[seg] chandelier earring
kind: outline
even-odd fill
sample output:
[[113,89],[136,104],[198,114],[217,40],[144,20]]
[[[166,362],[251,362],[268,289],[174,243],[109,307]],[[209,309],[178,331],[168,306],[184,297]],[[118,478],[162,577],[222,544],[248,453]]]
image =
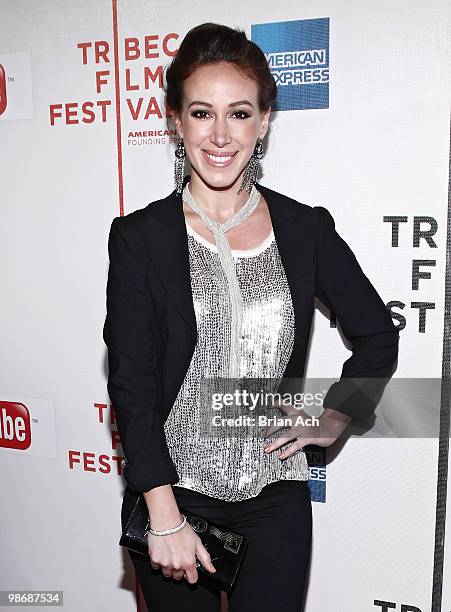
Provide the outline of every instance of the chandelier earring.
[[184,145],[183,138],[180,138],[176,147],[175,152],[174,175],[176,190],[178,194],[182,192],[183,187],[183,183],[185,171],[186,151]]
[[240,187],[238,193],[239,195],[243,190],[250,192],[253,186],[257,181],[261,173],[261,167],[260,160],[264,157],[263,146],[263,139],[258,138],[252,155],[245,169]]

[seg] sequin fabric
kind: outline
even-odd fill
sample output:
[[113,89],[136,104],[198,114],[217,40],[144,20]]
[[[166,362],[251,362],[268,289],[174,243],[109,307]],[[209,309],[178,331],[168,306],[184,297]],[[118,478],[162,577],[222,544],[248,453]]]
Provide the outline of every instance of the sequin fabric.
[[[200,406],[199,384],[204,377],[213,378],[222,376],[224,363],[230,353],[231,323],[231,305],[227,282],[216,247],[187,225],[191,285],[198,332],[198,338],[189,368],[164,427],[168,448],[180,479],[174,486],[185,487],[225,501],[239,501],[257,496],[265,485],[280,480],[308,480],[308,464],[303,450],[282,461],[277,458],[282,448],[267,454],[262,449],[267,440],[276,439],[277,433],[268,438],[263,437],[264,428],[259,428],[260,434],[249,437],[223,435],[203,436],[200,432],[200,418],[205,418]],[[240,342],[240,377],[281,380],[292,350],[294,341],[294,315],[291,296],[273,232],[257,249],[245,251],[232,250],[244,306]]]

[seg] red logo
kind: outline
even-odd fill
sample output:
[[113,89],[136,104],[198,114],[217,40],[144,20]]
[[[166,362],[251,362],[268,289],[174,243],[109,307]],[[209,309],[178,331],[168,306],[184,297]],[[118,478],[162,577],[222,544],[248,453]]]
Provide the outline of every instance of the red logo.
[[6,79],[6,74],[3,66],[0,63],[0,115],[3,114],[6,109],[7,105]]
[[24,404],[15,402],[0,401],[0,447],[7,448],[12,448],[20,450],[26,450],[31,444],[31,434],[30,415],[28,410]]

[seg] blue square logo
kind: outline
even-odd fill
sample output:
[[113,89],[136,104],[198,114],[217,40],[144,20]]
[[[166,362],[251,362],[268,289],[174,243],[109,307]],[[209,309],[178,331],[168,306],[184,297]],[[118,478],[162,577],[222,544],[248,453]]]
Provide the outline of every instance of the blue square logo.
[[294,21],[279,22],[263,24],[252,24],[251,29],[251,38],[264,52],[277,85],[278,93],[277,101],[272,110],[297,110],[325,108],[329,108],[329,18],[319,18]]
[[326,503],[326,448],[314,445],[310,445],[305,451],[307,460],[309,467],[309,480],[308,482],[312,501]]

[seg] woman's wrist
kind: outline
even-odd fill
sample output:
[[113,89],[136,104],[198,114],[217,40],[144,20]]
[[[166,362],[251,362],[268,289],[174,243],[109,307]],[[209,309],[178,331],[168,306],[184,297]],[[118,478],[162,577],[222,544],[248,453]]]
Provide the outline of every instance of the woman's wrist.
[[[352,417],[338,411],[334,409],[329,408],[325,408],[321,415],[323,422],[327,422],[327,433],[333,434],[338,436],[344,431],[348,424],[352,421]],[[322,434],[325,432],[321,432]]]
[[169,529],[175,527],[180,524],[183,519],[178,507],[175,497],[173,493],[171,484],[166,484],[152,489],[143,493],[144,498],[146,502],[149,513],[151,525],[152,529],[158,530]]
[[179,524],[178,524],[173,527],[162,529],[155,529],[154,525],[152,525],[152,520],[149,528],[149,532],[153,535],[159,536],[170,535],[179,531],[181,531],[186,524],[188,518],[184,515],[181,515],[182,519]]

